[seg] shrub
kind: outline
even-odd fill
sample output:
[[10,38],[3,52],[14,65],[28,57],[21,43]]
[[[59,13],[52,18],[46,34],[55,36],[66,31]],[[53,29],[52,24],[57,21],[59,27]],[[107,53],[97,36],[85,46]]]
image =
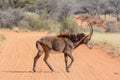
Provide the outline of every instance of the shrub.
[[28,26],[27,28],[31,30],[46,30],[59,32],[60,28],[61,25],[58,23],[56,23],[53,21],[52,20],[43,18],[44,16],[45,15],[41,16],[43,15],[40,16],[35,13],[25,12],[25,21],[27,22]]
[[35,14],[37,13],[26,12],[24,13],[25,19],[25,24],[24,22],[25,27],[31,30],[34,30],[39,29],[40,24],[39,15]]
[[67,17],[61,24],[62,26],[60,32],[71,33],[78,33],[80,29],[79,28],[79,27],[75,21],[76,20],[71,19],[73,18]]
[[40,30],[45,30],[54,32],[58,32],[59,33],[60,32],[61,24],[59,23],[55,23],[54,21],[47,19],[49,20],[45,19],[47,20],[40,20],[38,25],[40,26],[34,28],[37,30],[39,29]]
[[60,23],[55,23],[54,21],[48,20],[48,30],[52,31],[50,32],[60,33],[60,31],[61,27],[62,27]]
[[11,9],[1,10],[0,13],[0,27],[3,28],[9,28],[13,30],[18,32],[24,29],[35,30],[47,30],[56,32],[60,33],[58,32],[64,32],[77,33],[79,30],[79,28],[77,24],[73,19],[69,17],[65,18],[66,19],[62,22],[59,22],[51,20],[52,19],[45,18],[46,14],[40,16],[37,14],[33,12],[25,12],[24,10],[20,9],[13,9],[9,8]]
[[28,27],[27,28],[31,30],[49,30],[52,28],[49,28],[53,26],[50,26],[54,24],[53,21],[49,20],[50,19],[46,19],[45,20],[44,15],[39,16],[39,15],[35,13],[25,12],[25,21],[27,21]]
[[8,8],[10,9],[1,10],[0,13],[0,28],[8,28],[12,29],[13,26],[15,26],[19,25],[19,21],[23,20],[24,19],[23,10],[19,9],[14,9]]
[[120,22],[120,18],[118,18],[119,23]]
[[107,25],[107,32],[120,32],[120,26],[115,26],[114,24],[110,23]]

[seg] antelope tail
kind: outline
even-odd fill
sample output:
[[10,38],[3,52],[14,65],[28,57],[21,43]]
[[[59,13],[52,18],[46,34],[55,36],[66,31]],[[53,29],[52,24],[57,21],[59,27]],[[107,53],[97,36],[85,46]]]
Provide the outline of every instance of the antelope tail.
[[39,49],[39,45],[40,45],[39,41],[36,41],[36,48]]

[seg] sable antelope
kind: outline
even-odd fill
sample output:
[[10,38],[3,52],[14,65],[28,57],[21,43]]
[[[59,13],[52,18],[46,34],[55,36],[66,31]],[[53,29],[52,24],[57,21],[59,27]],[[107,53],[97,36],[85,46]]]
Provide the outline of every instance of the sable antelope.
[[[74,34],[61,34],[57,36],[52,37],[48,36],[50,37],[44,37],[39,40],[36,42],[36,46],[38,51],[36,56],[34,57],[33,70],[35,73],[36,71],[36,63],[37,61],[43,53],[44,51],[45,55],[43,61],[44,59],[44,61],[47,65],[51,71],[54,71],[52,67],[51,66],[47,61],[49,57],[50,51],[52,50],[62,52],[64,54],[66,69],[67,72],[69,72],[69,68],[70,68],[74,60],[74,57],[72,55],[72,51],[78,47],[79,45],[84,44],[88,46],[90,49],[91,47],[91,45],[89,43],[91,39],[91,37],[93,33],[93,29],[91,23],[89,27],[90,31],[90,33],[91,34],[87,35],[83,33],[80,33],[76,35]],[[69,65],[68,64],[68,56],[71,60],[71,61]]]

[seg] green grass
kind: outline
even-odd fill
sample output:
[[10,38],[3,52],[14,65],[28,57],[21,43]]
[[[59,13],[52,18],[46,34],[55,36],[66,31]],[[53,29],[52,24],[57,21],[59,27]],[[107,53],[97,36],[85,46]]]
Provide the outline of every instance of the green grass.
[[114,52],[116,56],[117,55],[120,55],[120,33],[97,33],[95,32],[92,38],[92,43],[96,45],[105,45],[108,49],[109,52]]

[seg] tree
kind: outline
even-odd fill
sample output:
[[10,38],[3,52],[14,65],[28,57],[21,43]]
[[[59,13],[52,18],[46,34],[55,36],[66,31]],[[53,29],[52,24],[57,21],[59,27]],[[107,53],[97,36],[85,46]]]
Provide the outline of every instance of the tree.
[[109,4],[108,0],[77,0],[77,3],[80,5],[79,8],[76,13],[81,13],[85,14],[94,15],[100,17],[101,14],[105,15],[106,18],[106,14],[110,14],[113,13],[113,10]]
[[99,16],[99,18],[101,13],[100,10],[100,2],[102,1],[98,0],[80,0],[78,1],[80,5],[80,7],[79,5],[80,10],[83,10],[78,12],[84,13],[82,12],[87,13],[91,15]]
[[118,22],[119,20],[120,8],[120,0],[109,0],[110,6],[112,6],[114,10],[117,20]]
[[0,8],[2,9],[11,7],[12,8],[23,8],[28,7],[28,6],[33,4],[35,0],[0,0]]
[[48,19],[49,18],[53,15],[57,7],[57,6],[56,2],[57,4],[56,0],[36,0],[35,3],[36,9],[36,13],[40,15],[40,16],[44,16],[43,17]]
[[99,4],[100,12],[100,14],[105,16],[105,20],[106,18],[107,13],[108,14],[112,14],[113,12],[113,10],[110,6],[108,2],[108,0],[101,0]]
[[68,4],[64,4],[62,8],[61,12],[59,16],[58,21],[62,22],[63,21],[68,17],[69,17],[71,9],[69,5]]

